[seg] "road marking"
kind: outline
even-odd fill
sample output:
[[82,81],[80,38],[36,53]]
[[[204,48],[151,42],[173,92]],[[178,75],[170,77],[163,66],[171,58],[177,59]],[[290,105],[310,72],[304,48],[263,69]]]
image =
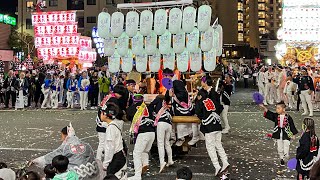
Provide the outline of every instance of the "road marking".
[[80,138],[80,140],[83,140],[88,139],[94,137],[98,137],[98,135],[91,135],[93,136],[83,137],[85,138]]
[[0,150],[5,150],[20,151],[33,151],[44,152],[48,152],[53,150],[51,149],[42,149],[28,148],[4,148],[0,147]]

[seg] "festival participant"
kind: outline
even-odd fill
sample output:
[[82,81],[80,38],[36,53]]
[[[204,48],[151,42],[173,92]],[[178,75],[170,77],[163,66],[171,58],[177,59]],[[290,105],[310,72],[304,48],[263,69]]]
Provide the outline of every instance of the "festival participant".
[[0,106],[4,104],[5,102],[5,92],[4,83],[5,79],[4,81],[4,76],[1,72],[0,74]]
[[262,66],[259,71],[258,73],[258,77],[257,82],[259,90],[259,93],[263,95],[264,98],[263,103],[265,105],[267,105],[266,97],[266,93],[264,92],[266,92],[265,83],[266,85],[265,80],[265,68],[266,67]]
[[[134,177],[127,178],[130,180],[141,180],[141,175],[146,172],[149,166],[149,156],[148,154],[150,150],[155,139],[155,133],[154,122],[152,118],[152,114],[150,114],[148,108],[143,100],[143,95],[139,94],[135,94],[133,99],[134,101],[132,105],[127,109],[127,119],[133,122],[130,129],[130,133],[134,133],[135,140],[135,144],[133,152],[133,157],[135,173]],[[160,166],[160,172],[162,171]]]
[[68,104],[67,108],[73,108],[74,106],[74,97],[75,93],[78,89],[78,82],[76,78],[75,79],[75,74],[71,74],[70,77],[67,82],[66,86],[68,91],[67,94],[67,98]]
[[106,131],[105,135],[104,152],[103,168],[106,172],[107,176],[112,174],[116,175],[118,179],[127,179],[126,168],[127,170],[126,159],[127,153],[126,146],[123,139],[122,135],[123,121],[116,118],[120,110],[118,106],[115,103],[102,101],[103,105],[101,108],[101,112],[100,117],[101,121],[107,123]]
[[303,116],[308,114],[308,108],[310,113],[309,116],[311,117],[313,116],[313,112],[312,95],[314,92],[315,91],[312,78],[307,74],[306,68],[302,68],[302,72],[301,70],[302,75],[300,76],[295,76],[293,80],[293,82],[297,84],[301,93],[300,92],[300,96],[302,103],[302,104],[304,111]]
[[15,80],[15,87],[17,95],[16,103],[15,107],[16,111],[18,109],[22,109],[28,105],[28,90],[29,86],[28,82],[25,77],[25,75],[22,71],[19,76],[19,80],[18,78],[16,82]]
[[272,104],[275,102],[275,94],[276,94],[274,86],[275,75],[273,71],[272,66],[269,66],[267,71],[265,73],[265,96],[267,103]]
[[275,124],[274,131],[271,137],[277,140],[277,148],[280,159],[280,163],[282,166],[285,165],[285,161],[288,160],[289,156],[290,141],[291,139],[295,139],[295,136],[298,132],[294,124],[294,122],[290,115],[287,114],[285,110],[286,106],[285,106],[284,102],[281,102],[277,104],[276,109],[276,113],[272,112],[265,107],[264,105],[260,104],[260,107],[263,109],[265,118],[270,120],[274,122]]
[[257,86],[257,78],[259,70],[257,64],[254,64],[252,70],[253,84],[254,88],[255,87]]
[[[59,93],[59,101],[58,103],[62,104],[64,102],[64,98],[66,95],[66,93],[64,87],[65,87],[64,84],[64,79],[65,75],[60,75],[59,78],[60,78],[59,81],[60,92]],[[65,74],[64,72],[63,74]]]
[[296,91],[296,84],[292,82],[292,77],[288,77],[287,80],[286,85],[285,83],[285,87],[283,91],[283,92],[286,98],[286,106],[287,106],[291,109],[295,108],[294,107],[295,102],[294,98],[294,94]]
[[176,180],[192,180],[192,171],[187,167],[183,167],[179,169],[178,169],[176,173],[177,173]]
[[222,130],[222,134],[226,134],[229,133],[230,128],[228,120],[228,112],[230,105],[230,99],[232,92],[233,87],[232,87],[230,75],[226,75],[225,78],[225,80],[221,82],[221,87],[220,91],[221,97],[221,103],[223,106],[223,110],[221,114],[221,117],[224,123],[224,129]]
[[79,180],[79,177],[76,172],[72,170],[68,170],[69,161],[67,157],[62,155],[58,155],[52,159],[52,165],[56,171],[56,174],[52,180]]
[[277,90],[277,102],[280,102],[285,100],[284,93],[283,94],[286,82],[286,73],[282,66],[278,66],[277,69],[278,74],[277,75],[278,79],[277,77],[277,86],[276,84]]
[[61,90],[60,85],[60,80],[57,73],[56,72],[53,76],[53,79],[51,85],[51,106],[53,109],[57,109],[58,107],[58,105],[59,97],[58,97]]
[[319,140],[315,132],[315,124],[313,119],[309,118],[305,118],[303,121],[302,130],[303,130],[303,134],[300,139],[299,142],[299,146],[297,149],[296,154],[297,164],[296,169],[298,173],[297,178],[299,180],[303,180],[306,176],[307,180],[309,177],[309,173],[312,167],[316,162],[316,158],[318,154],[319,144]]
[[93,72],[93,74],[90,78],[90,88],[89,93],[90,91],[90,97],[91,109],[96,109],[98,105],[99,89],[98,79],[98,75],[97,72]]
[[49,108],[51,108],[51,91],[50,89],[53,82],[51,76],[51,74],[47,74],[46,79],[45,78],[44,82],[41,87],[41,90],[44,96],[44,99],[41,106],[42,109]]
[[[199,91],[197,96],[196,111],[195,109],[196,114],[201,121],[200,127],[200,131],[205,135],[206,148],[215,169],[215,176],[219,176],[227,171],[229,167],[228,159],[224,149],[221,142],[222,132],[221,134],[222,128],[221,123],[220,114],[222,110],[219,99],[219,95],[213,90],[211,86],[212,80],[208,79],[204,82],[202,81],[203,85],[203,89]],[[217,151],[219,155],[222,162],[222,167],[220,166],[217,155]]]
[[35,105],[36,109],[38,107],[38,103],[42,104],[44,96],[42,92],[42,85],[44,82],[45,78],[45,74],[41,72],[39,72],[39,74],[35,76],[35,84],[36,88],[35,89],[35,93],[34,97]]
[[12,105],[11,103],[12,108],[15,108],[16,96],[16,90],[14,86],[15,84],[16,78],[13,71],[11,69],[8,73],[8,75],[4,82],[4,87],[6,90],[5,107],[5,108],[9,108],[9,102],[11,96]]
[[[160,171],[158,172],[162,172],[165,166],[170,166],[174,164],[174,162],[172,156],[172,150],[170,142],[170,139],[172,131],[172,115],[171,117],[172,112],[169,105],[167,105],[171,102],[167,102],[166,103],[164,95],[159,95],[150,103],[149,107],[150,113],[152,113],[155,120],[155,123],[157,135],[157,143],[159,156],[160,164]],[[168,159],[168,163],[165,162],[165,149]]]
[[315,94],[315,109],[320,109],[320,71],[317,71],[317,73],[314,78]]
[[130,80],[126,80],[126,86],[129,94],[127,106],[130,107],[133,103],[133,99],[135,91],[136,82],[132,79],[128,79]]
[[85,110],[87,106],[88,94],[88,93],[90,82],[88,78],[87,72],[85,70],[80,77],[78,83],[80,98],[80,108],[81,110]]

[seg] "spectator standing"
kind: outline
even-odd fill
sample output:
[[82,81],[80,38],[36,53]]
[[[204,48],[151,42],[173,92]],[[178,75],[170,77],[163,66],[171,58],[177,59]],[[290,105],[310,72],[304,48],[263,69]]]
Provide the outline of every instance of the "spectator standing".
[[109,92],[110,83],[111,83],[109,78],[107,78],[104,72],[102,72],[102,76],[103,77],[99,78],[98,83],[100,87],[99,89],[101,101]]

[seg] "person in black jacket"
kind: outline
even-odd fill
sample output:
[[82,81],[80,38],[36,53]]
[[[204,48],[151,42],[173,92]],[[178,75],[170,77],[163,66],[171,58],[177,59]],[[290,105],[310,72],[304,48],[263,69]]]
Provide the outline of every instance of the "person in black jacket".
[[94,72],[92,76],[90,78],[90,86],[89,91],[90,97],[91,109],[95,109],[96,108],[98,104],[99,88],[98,80],[98,76],[97,72]]
[[155,139],[155,132],[154,121],[152,118],[152,114],[150,114],[148,108],[143,101],[143,95],[137,93],[134,97],[134,103],[126,110],[127,120],[132,121],[131,130],[130,128],[132,134],[133,132],[136,138],[133,153],[133,157],[135,173],[133,177],[128,178],[128,180],[132,180],[141,179],[141,175],[148,169],[149,163],[149,156],[148,154],[150,150]]
[[[209,94],[212,90],[207,88],[203,88],[198,92],[197,97],[195,112],[198,117],[201,121],[200,127],[200,131],[205,135],[206,148],[213,164],[215,168],[215,176],[219,176],[228,171],[229,165],[227,156],[221,142],[222,132],[221,134],[222,128],[220,115],[222,108],[219,108],[220,104],[218,100],[213,96],[213,93]],[[217,155],[217,151],[219,155],[222,162],[222,167],[220,166]]]
[[221,98],[221,103],[223,106],[223,110],[221,114],[221,117],[224,123],[224,128],[222,131],[223,134],[227,134],[229,132],[230,128],[227,115],[230,105],[230,98],[232,93],[233,85],[232,86],[230,75],[226,75],[225,78],[225,80],[220,83],[221,88],[220,92]]
[[296,154],[297,164],[296,169],[298,173],[297,178],[298,180],[302,180],[306,177],[307,178],[309,178],[309,173],[312,167],[316,161],[316,158],[318,154],[319,145],[319,141],[318,138],[315,133],[315,127],[314,120],[310,118],[305,118],[303,121],[303,130],[304,132],[299,141],[299,146],[297,149]]
[[288,160],[289,156],[290,140],[295,138],[295,136],[298,132],[294,124],[294,122],[291,116],[287,114],[285,110],[286,106],[284,103],[285,102],[281,102],[277,104],[276,109],[276,113],[270,111],[262,104],[260,104],[260,106],[264,111],[264,117],[274,122],[274,128],[273,132],[272,137],[273,138],[277,140],[277,148],[280,159],[280,163],[283,167],[285,164],[285,160]]
[[14,84],[15,86],[16,78],[12,70],[10,70],[8,74],[8,76],[5,80],[4,83],[4,87],[6,90],[5,107],[8,108],[9,108],[9,103],[10,97],[11,95],[12,107],[13,108],[15,107],[16,97],[16,90]]

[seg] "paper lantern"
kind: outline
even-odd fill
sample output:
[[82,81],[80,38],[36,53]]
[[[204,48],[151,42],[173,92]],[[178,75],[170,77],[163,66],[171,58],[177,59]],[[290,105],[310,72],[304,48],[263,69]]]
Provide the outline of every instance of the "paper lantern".
[[210,26],[207,31],[201,33],[201,37],[200,46],[202,51],[208,51],[212,49],[213,45],[213,39],[214,29]]
[[134,54],[138,54],[140,53],[145,49],[143,48],[144,44],[144,38],[138,31],[137,34],[133,37],[131,42],[132,52]]
[[104,38],[106,38],[107,37],[109,33],[110,23],[110,14],[105,12],[101,12],[98,16],[98,33],[99,37]]
[[130,49],[128,50],[126,55],[122,57],[122,61],[121,68],[123,72],[131,72],[133,67],[133,54],[131,50]]
[[202,32],[207,31],[210,26],[211,17],[212,11],[211,7],[207,5],[203,5],[199,7],[198,11],[197,28]]
[[108,64],[109,72],[113,73],[118,72],[119,72],[120,66],[120,56],[116,50],[113,55],[108,58]]
[[152,55],[156,52],[157,46],[157,35],[152,31],[150,35],[145,37],[145,53],[148,55]]
[[216,53],[217,53],[215,49],[212,49],[212,50],[205,52],[204,53],[203,62],[204,60],[204,69],[207,71],[214,71],[216,67]]
[[171,48],[171,33],[169,31],[165,31],[165,33],[159,37],[159,50],[161,54],[168,54],[170,52]]
[[196,9],[194,7],[188,6],[190,7],[186,7],[183,12],[182,29],[184,32],[189,33],[193,32],[195,23],[196,15]]
[[149,10],[145,10],[141,13],[140,22],[140,33],[144,36],[149,36],[151,34],[153,23],[153,13]]
[[184,51],[185,47],[185,32],[181,31],[180,32],[174,35],[173,36],[173,48],[174,52],[178,54],[178,53],[182,53]]
[[193,53],[197,51],[199,46],[199,30],[197,28],[193,28],[195,29],[189,34],[187,34],[186,41],[186,46],[188,51]]
[[115,52],[115,39],[112,37],[106,37],[108,38],[104,39],[104,54],[107,56],[112,56]]
[[141,54],[136,54],[135,58],[136,64],[136,70],[139,72],[145,72],[147,69],[148,60],[148,56],[145,52],[141,52]]
[[157,49],[155,54],[151,55],[149,58],[149,67],[151,72],[158,72],[160,68],[161,62],[160,64],[161,56],[161,55],[158,49]]
[[186,72],[188,70],[189,60],[189,53],[186,48],[182,53],[178,54],[177,55],[177,67],[180,72]]
[[182,15],[182,11],[178,8],[172,8],[169,13],[169,29],[170,33],[175,34],[179,33],[181,30]]
[[202,52],[200,48],[196,51],[198,52],[192,53],[190,53],[190,69],[195,72],[200,71],[202,66]]
[[131,11],[127,13],[126,18],[126,32],[129,37],[132,37],[136,35],[138,30],[139,22],[139,14],[135,11]]
[[118,52],[120,56],[124,56],[127,55],[129,46],[129,38],[128,36],[124,31],[121,36],[118,38],[117,39],[117,52]]
[[219,43],[219,35],[218,31],[214,29],[213,38],[213,50],[214,48],[217,52],[218,51]]
[[158,9],[155,13],[154,22],[154,32],[158,35],[162,35],[166,32],[167,22],[167,14],[166,10],[162,9]]
[[121,35],[123,31],[124,19],[124,15],[120,12],[114,12],[111,17],[111,32],[112,36],[117,37],[121,36]]
[[223,43],[223,30],[221,25],[217,25],[216,30],[219,34],[217,52],[217,56],[221,56],[222,55]]
[[174,49],[171,49],[169,54],[164,54],[163,57],[163,67],[164,69],[166,68],[170,68],[168,69],[174,70],[175,66],[175,54],[173,50]]

